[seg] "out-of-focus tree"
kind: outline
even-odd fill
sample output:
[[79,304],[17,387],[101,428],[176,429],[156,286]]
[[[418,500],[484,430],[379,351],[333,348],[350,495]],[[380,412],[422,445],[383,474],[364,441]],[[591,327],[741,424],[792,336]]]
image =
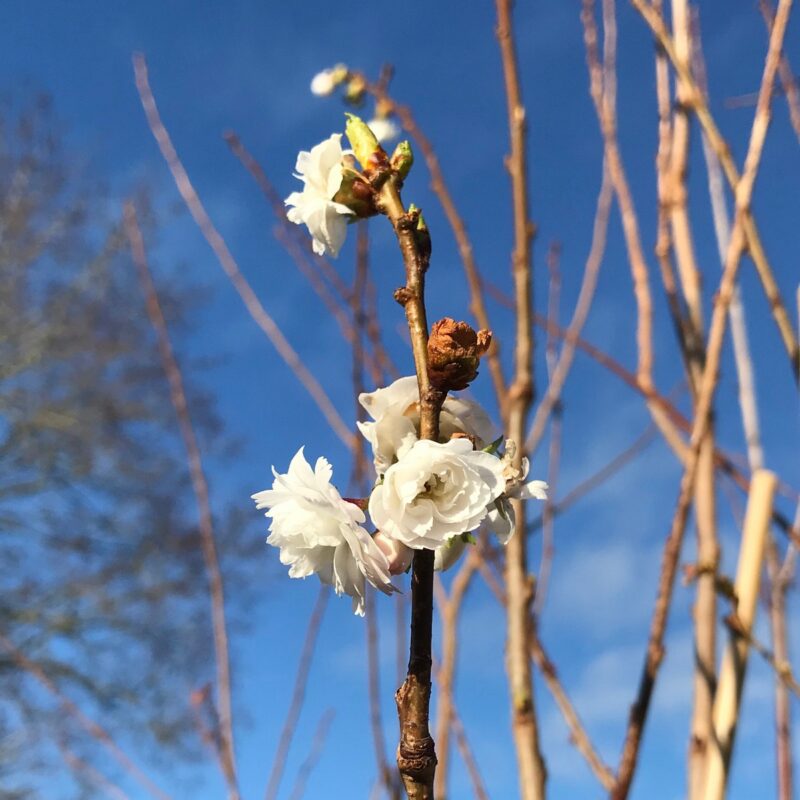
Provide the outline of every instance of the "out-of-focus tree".
[[[192,725],[190,695],[211,677],[207,592],[185,459],[177,437],[175,416],[123,232],[119,211],[62,144],[48,100],[41,98],[20,108],[8,101],[0,110],[0,564],[0,633],[7,646],[0,648],[0,764],[5,764],[0,798],[34,795],[44,767],[67,752],[75,767],[90,736],[35,674],[37,670],[84,711],[109,722],[110,734],[141,751],[190,753],[199,741]],[[196,300],[171,287],[161,288],[162,301],[172,326],[182,329]],[[194,390],[191,397],[193,420],[204,440],[222,441],[210,404]],[[222,524],[220,535],[240,527]]]

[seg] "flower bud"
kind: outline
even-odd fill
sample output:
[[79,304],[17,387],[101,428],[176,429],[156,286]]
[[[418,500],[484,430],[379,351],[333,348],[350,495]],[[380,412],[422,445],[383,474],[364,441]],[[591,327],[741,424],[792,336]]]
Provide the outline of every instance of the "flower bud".
[[457,536],[451,538],[435,550],[434,563],[434,571],[446,571],[452,567],[460,558],[467,544],[462,536]]
[[366,123],[359,117],[350,113],[346,113],[347,120],[345,132],[357,161],[361,164],[362,168],[367,169],[377,160],[384,160],[386,156],[375,135]]
[[399,143],[395,148],[392,154],[390,163],[393,170],[403,181],[407,177],[413,164],[413,154],[410,143],[406,140]]
[[465,389],[476,377],[480,357],[488,350],[492,335],[490,331],[482,330],[476,333],[469,324],[448,318],[444,318],[433,324],[427,347],[428,355],[428,369],[431,382],[436,388],[445,391]]
[[387,558],[389,563],[389,571],[391,575],[398,575],[406,572],[411,564],[414,550],[401,542],[388,536],[379,530],[373,537],[374,542]]
[[366,91],[366,86],[363,78],[359,75],[355,75],[350,78],[347,84],[344,95],[345,102],[355,106],[361,105],[364,99]]

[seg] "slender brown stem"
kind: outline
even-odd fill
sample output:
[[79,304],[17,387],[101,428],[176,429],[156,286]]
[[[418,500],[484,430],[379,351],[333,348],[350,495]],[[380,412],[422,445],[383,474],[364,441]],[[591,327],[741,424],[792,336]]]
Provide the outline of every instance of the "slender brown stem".
[[48,693],[54,697],[65,714],[75,720],[95,741],[99,743],[128,774],[150,795],[158,800],[170,800],[169,795],[156,785],[130,758],[121,748],[107,730],[90,718],[70,699],[66,696],[45,672],[40,665],[30,659],[4,634],[0,632],[0,648],[6,651],[18,668],[32,676]]
[[[526,114],[522,98],[513,28],[511,0],[496,0],[497,36],[501,54],[507,105],[510,151],[505,163],[511,182],[514,247],[512,256],[515,314],[514,378],[508,393],[507,435],[519,445],[515,457],[515,466],[519,466],[523,457],[527,419],[535,392],[532,366],[534,347],[532,317],[532,243],[535,231],[529,210],[526,133]],[[539,800],[544,797],[547,772],[541,750],[529,650],[531,631],[530,609],[533,598],[533,583],[528,571],[527,539],[524,506],[520,500],[512,502],[518,529],[506,547],[507,625],[506,661],[512,709],[512,730],[516,751],[521,797],[525,800]]]
[[337,436],[349,447],[353,436],[349,428],[333,405],[326,392],[285,337],[279,327],[265,309],[248,283],[224,240],[212,222],[190,180],[160,116],[149,82],[146,62],[142,54],[135,54],[133,60],[137,89],[151,130],[178,189],[195,222],[217,258],[224,271],[243,301],[250,315],[269,339],[281,357],[308,392]]
[[303,705],[311,666],[321,625],[330,594],[329,587],[323,584],[319,590],[318,596],[310,617],[304,642],[298,664],[295,681],[289,706],[279,739],[265,793],[265,800],[276,800],[287,758]]
[[172,346],[167,325],[149,267],[144,243],[133,202],[127,202],[124,211],[124,222],[126,234],[145,298],[148,316],[156,334],[163,368],[169,386],[170,398],[175,411],[186,452],[193,489],[198,507],[200,540],[209,587],[217,682],[217,710],[220,738],[220,760],[231,800],[239,798],[233,731],[232,696],[229,647],[225,611],[224,586],[215,537],[209,491],[199,446],[191,419],[181,371]]
[[[417,550],[413,558],[411,577],[411,623],[409,665],[405,681],[395,694],[400,725],[400,740],[397,753],[397,763],[409,800],[432,800],[436,761],[435,746],[429,730],[429,711],[431,686],[434,553],[430,550]],[[394,294],[404,308],[410,336],[419,392],[420,420],[420,439],[439,440],[439,414],[446,395],[431,386],[428,371],[427,350],[428,328],[424,298],[424,276],[427,265],[419,249],[414,231],[417,220],[414,215],[407,213],[401,200],[396,175],[391,175],[379,190],[382,209],[394,226],[405,267],[406,285]]]

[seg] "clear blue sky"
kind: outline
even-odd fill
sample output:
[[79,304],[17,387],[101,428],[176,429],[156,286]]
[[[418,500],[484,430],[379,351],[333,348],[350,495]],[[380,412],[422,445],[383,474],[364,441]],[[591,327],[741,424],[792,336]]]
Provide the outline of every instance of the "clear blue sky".
[[[227,127],[237,131],[284,195],[293,190],[294,156],[343,126],[340,101],[312,98],[307,85],[315,71],[341,60],[374,75],[383,61],[396,64],[393,94],[410,105],[433,142],[470,231],[481,270],[500,285],[509,286],[510,199],[501,159],[508,148],[493,3],[375,3],[153,2],[4,0],[0,8],[0,67],[3,91],[28,85],[51,92],[70,141],[106,180],[118,200],[143,180],[154,186],[163,209],[179,200],[146,126],[132,80],[131,52],[146,54],[153,88],[166,124],[201,197],[263,302],[328,390],[345,418],[352,417],[348,350],[318,301],[272,236],[272,213],[220,137]],[[556,566],[541,635],[604,757],[615,764],[640,668],[658,561],[679,479],[676,463],[660,443],[638,462],[556,523]],[[215,392],[228,430],[246,441],[235,467],[212,471],[214,500],[221,507],[267,485],[271,463],[283,468],[301,443],[310,457],[328,455],[342,484],[349,473],[349,456],[244,310],[200,235],[184,214],[161,233],[154,266],[212,290],[199,335],[181,344],[194,355],[224,357],[204,379]],[[518,3],[517,32],[531,135],[532,214],[540,229],[535,251],[539,308],[547,290],[543,256],[551,239],[563,242],[563,316],[571,313],[588,247],[601,166],[601,146],[589,97],[577,2]],[[248,636],[236,644],[237,739],[245,797],[261,796],[288,699],[294,666],[317,587],[314,581],[288,583],[272,549],[263,552],[263,600]],[[325,752],[308,786],[306,798],[345,797],[345,784],[365,799],[376,774],[368,722],[363,621],[351,615],[347,601],[329,606],[306,704],[282,788],[287,798],[320,714],[331,705],[337,711]],[[641,19],[622,1],[619,10],[619,97],[621,146],[638,208],[656,298],[656,374],[660,388],[667,392],[681,373],[654,260],[656,124],[652,41]],[[477,585],[466,602],[457,701],[493,799],[517,797],[504,675],[502,619],[487,592]],[[648,422],[639,399],[580,355],[567,391],[560,495],[630,442]],[[682,797],[688,724],[691,592],[678,586],[665,663],[647,730],[634,798]],[[766,44],[763,23],[752,3],[704,3],[702,24],[715,114],[741,163],[752,109],[727,109],[721,99],[757,90]],[[755,195],[755,212],[785,297],[793,297],[798,276],[796,243],[800,149],[779,99]],[[749,261],[742,277],[751,324],[768,464],[797,485],[797,411],[789,371]],[[770,675],[760,663],[751,663],[731,798],[774,795]],[[629,366],[635,365],[632,292],[619,221],[615,215],[587,336]],[[462,272],[451,234],[418,166],[408,182],[405,197],[424,208],[435,242],[429,285],[430,318],[467,315]],[[539,688],[540,716],[552,798],[601,797],[547,695]],[[400,283],[401,266],[388,225],[377,219],[371,226],[374,265],[389,348],[412,371],[391,289]],[[719,270],[697,134],[689,185],[698,255],[707,276]],[[178,798],[220,798],[221,786],[213,764],[163,778]],[[382,639],[384,715],[390,750],[395,740],[392,608],[380,597],[387,632]],[[720,441],[731,450],[743,448],[736,407],[720,408]],[[736,534],[733,517],[721,497],[720,522],[726,570],[734,568]],[[456,755],[452,771],[452,800],[470,797],[467,779]],[[501,342],[510,329],[506,311],[492,305],[492,322]],[[735,377],[728,351],[720,389],[732,399]],[[349,279],[355,251],[350,240],[337,264]],[[799,27],[795,20],[786,39],[797,69]],[[546,472],[545,448],[533,464],[536,478]],[[474,392],[489,401],[489,382],[485,374]],[[545,374],[541,346],[536,369]]]

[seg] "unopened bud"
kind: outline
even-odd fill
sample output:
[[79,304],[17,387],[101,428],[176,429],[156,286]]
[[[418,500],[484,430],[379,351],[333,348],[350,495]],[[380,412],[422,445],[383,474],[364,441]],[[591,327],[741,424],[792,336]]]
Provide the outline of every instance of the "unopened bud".
[[374,542],[387,558],[389,565],[389,570],[390,574],[395,575],[401,574],[407,571],[411,564],[414,551],[403,543],[391,538],[379,530],[373,537]]
[[366,91],[366,86],[363,78],[358,75],[353,75],[347,83],[344,95],[345,101],[350,104],[356,106],[360,105],[364,99]]
[[399,143],[395,148],[392,154],[390,162],[392,170],[403,180],[407,177],[413,164],[414,158],[410,143],[406,140]]
[[444,318],[433,324],[427,347],[428,357],[428,371],[431,382],[435,388],[445,391],[465,389],[476,377],[480,358],[489,348],[492,336],[490,331],[482,330],[476,333],[469,324],[448,318]]
[[361,164],[362,168],[366,169],[373,165],[376,160],[384,160],[386,156],[375,135],[366,123],[358,116],[350,113],[346,113],[347,120],[345,132],[357,161]]

